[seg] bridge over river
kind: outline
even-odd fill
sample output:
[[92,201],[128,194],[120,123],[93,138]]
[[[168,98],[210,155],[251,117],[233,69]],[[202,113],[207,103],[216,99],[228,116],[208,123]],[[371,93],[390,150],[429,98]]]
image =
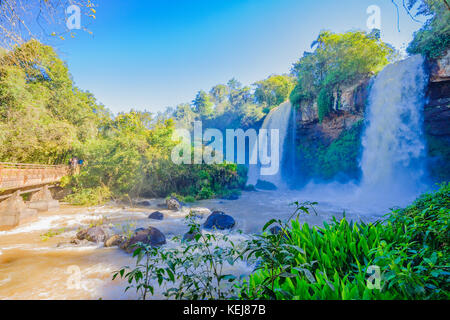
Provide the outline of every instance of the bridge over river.
[[[10,163],[0,162],[0,230],[12,228],[35,217],[39,211],[47,211],[59,208],[59,203],[52,198],[49,188],[60,182],[61,178],[70,174],[70,167],[65,165],[50,165],[32,164]],[[21,195],[31,194],[29,201],[25,203]]]

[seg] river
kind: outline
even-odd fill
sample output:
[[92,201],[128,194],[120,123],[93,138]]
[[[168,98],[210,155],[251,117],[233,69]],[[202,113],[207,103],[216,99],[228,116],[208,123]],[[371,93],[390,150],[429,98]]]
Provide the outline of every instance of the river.
[[[151,226],[158,228],[166,235],[168,247],[177,245],[171,238],[175,236],[182,236],[188,229],[184,218],[189,210],[177,212],[161,210],[162,199],[149,199],[152,205],[144,208],[133,208],[125,206],[111,205],[88,208],[62,206],[58,211],[41,213],[36,221],[18,227],[12,230],[0,232],[0,299],[136,299],[137,295],[131,290],[124,294],[126,283],[122,280],[111,281],[113,272],[126,265],[133,266],[134,262],[130,255],[116,247],[106,248],[102,245],[88,244],[79,246],[67,245],[79,229],[101,220],[118,232]],[[312,225],[319,225],[335,216],[339,219],[343,217],[344,210],[348,219],[354,220],[373,221],[381,218],[387,212],[388,204],[383,210],[377,199],[378,206],[359,196],[354,185],[336,185],[334,186],[311,186],[303,191],[270,191],[244,192],[239,200],[206,200],[197,202],[192,206],[221,210],[234,217],[236,221],[235,230],[228,232],[234,241],[245,240],[249,234],[259,232],[265,223],[272,218],[287,219],[296,207],[289,205],[295,201],[318,201],[317,214],[301,215],[299,219]],[[254,267],[243,262],[231,267],[234,274],[248,274]],[[157,210],[163,212],[165,216],[163,221],[150,220],[148,214]],[[160,290],[156,290],[154,299],[164,298]],[[46,238],[42,235],[53,230],[56,235]],[[74,281],[79,276],[79,285],[73,285]],[[242,234],[236,230],[243,230]]]

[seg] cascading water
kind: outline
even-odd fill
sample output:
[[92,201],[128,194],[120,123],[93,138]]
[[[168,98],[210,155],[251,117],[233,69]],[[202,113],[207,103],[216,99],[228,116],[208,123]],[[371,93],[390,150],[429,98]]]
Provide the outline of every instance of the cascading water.
[[[247,184],[256,185],[259,180],[270,182],[279,188],[284,186],[281,172],[282,168],[284,152],[284,146],[288,131],[289,123],[292,112],[292,106],[290,102],[286,102],[271,110],[265,119],[261,129],[265,129],[268,130],[269,136],[269,141],[272,137],[270,135],[271,130],[276,129],[279,133],[279,162],[280,166],[277,174],[273,175],[260,175],[261,164],[249,166],[248,180]],[[270,141],[267,145],[270,146]]]
[[423,190],[425,148],[423,133],[423,111],[425,100],[425,90],[428,76],[424,68],[424,59],[418,55],[388,66],[375,78],[369,98],[369,103],[366,113],[366,129],[362,139],[363,153],[360,165],[362,170],[361,191],[367,195],[379,195],[393,199],[408,199],[415,196]]

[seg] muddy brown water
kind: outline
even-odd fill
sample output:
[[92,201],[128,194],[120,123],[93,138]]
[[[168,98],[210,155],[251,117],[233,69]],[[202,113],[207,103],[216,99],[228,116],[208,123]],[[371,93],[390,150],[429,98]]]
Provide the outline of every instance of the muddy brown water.
[[[153,206],[144,208],[132,208],[112,205],[99,207],[83,208],[63,206],[57,211],[40,214],[37,220],[20,226],[12,230],[0,232],[0,299],[138,299],[133,289],[124,294],[126,283],[122,280],[111,281],[113,272],[126,265],[131,266],[135,263],[131,256],[116,247],[106,248],[101,244],[86,244],[79,246],[67,245],[79,229],[101,221],[113,228],[117,233],[142,227],[154,226],[164,233],[168,241],[167,246],[177,246],[171,239],[175,236],[182,236],[188,229],[184,218],[189,211],[174,212],[161,209],[158,204],[162,203],[162,199],[149,199]],[[234,201],[222,200],[205,200],[192,205],[198,207],[204,207],[214,210],[221,210],[234,217],[237,224],[235,230],[226,232],[237,241],[247,239],[249,234],[259,232],[264,224],[272,218],[286,219],[292,214],[294,207],[290,205],[293,201],[316,200],[323,199],[317,207],[317,214],[303,215],[299,219],[312,225],[319,225],[335,216],[339,219],[343,217],[344,209],[349,220],[377,220],[384,214],[383,210],[370,213],[370,207],[364,206],[359,207],[353,202],[335,202],[337,195],[327,192],[319,196],[315,193],[260,191],[258,192],[244,192],[239,200]],[[243,262],[231,267],[230,271],[238,275],[250,273],[253,267]],[[165,214],[164,221],[148,220],[148,215],[157,209]],[[153,298],[159,299],[165,298],[162,294],[163,288],[158,288]],[[237,230],[243,231],[242,235]]]

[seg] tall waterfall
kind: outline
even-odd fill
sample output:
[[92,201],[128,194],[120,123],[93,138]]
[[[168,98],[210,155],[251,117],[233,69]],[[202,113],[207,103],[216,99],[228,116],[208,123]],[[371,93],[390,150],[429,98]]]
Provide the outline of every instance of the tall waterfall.
[[425,146],[423,135],[423,111],[425,100],[425,90],[428,76],[424,68],[424,59],[418,55],[388,66],[375,78],[369,98],[369,104],[366,113],[366,129],[362,140],[363,152],[361,161],[362,177],[361,186],[363,191],[369,194],[381,194],[390,198],[414,196],[421,192],[423,187]]
[[[279,166],[278,174],[272,175],[260,175],[261,164],[249,166],[248,180],[247,184],[256,185],[259,180],[270,182],[279,188],[284,186],[281,172],[283,168],[282,168],[284,152],[284,146],[288,131],[289,123],[292,112],[292,106],[290,102],[286,102],[271,110],[265,119],[261,129],[267,129],[269,133],[269,142],[271,138],[270,133],[272,129],[277,129],[279,133]],[[268,144],[270,147],[270,142]]]

